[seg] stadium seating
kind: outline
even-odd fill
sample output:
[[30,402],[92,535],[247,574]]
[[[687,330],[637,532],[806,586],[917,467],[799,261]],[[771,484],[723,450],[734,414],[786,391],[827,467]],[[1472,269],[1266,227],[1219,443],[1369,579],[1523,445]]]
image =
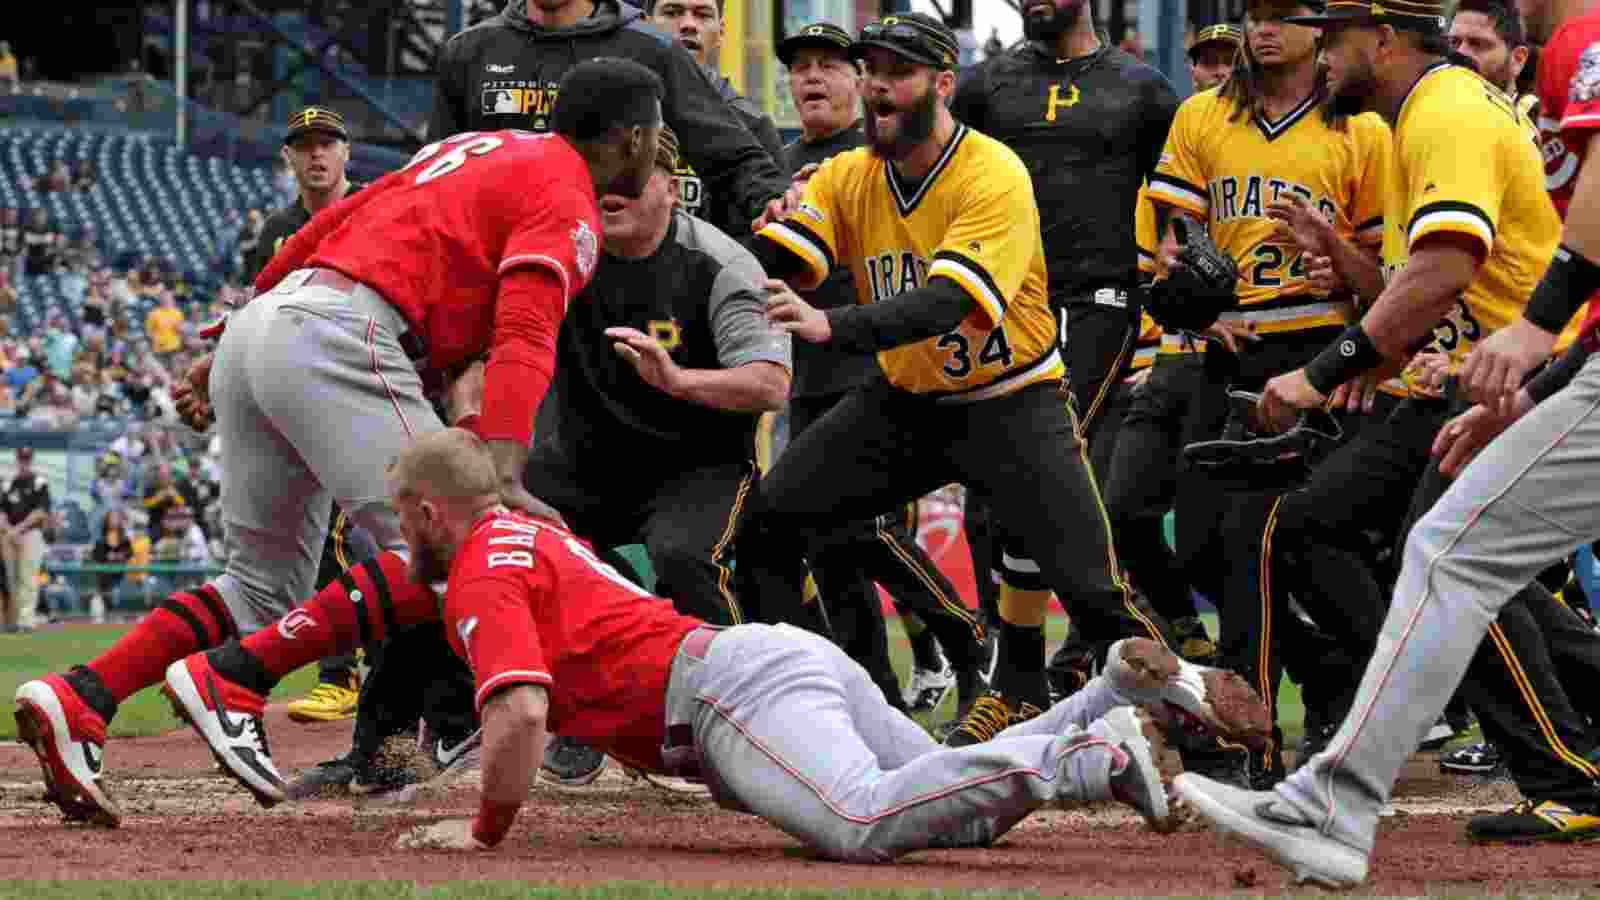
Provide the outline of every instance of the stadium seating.
[[[55,225],[74,236],[86,225],[94,225],[106,260],[151,256],[173,259],[179,271],[204,277],[213,272],[237,235],[238,223],[230,218],[253,206],[274,206],[271,169],[239,167],[223,161],[184,153],[168,138],[147,133],[76,126],[19,124],[0,130],[0,206],[22,209],[25,222],[31,208],[47,208]],[[60,313],[76,322],[76,304],[53,276],[21,279],[16,330],[25,335],[43,327],[52,313]],[[92,161],[99,172],[96,187],[84,192],[42,193],[34,189],[35,180],[58,158],[75,168],[81,161]]]

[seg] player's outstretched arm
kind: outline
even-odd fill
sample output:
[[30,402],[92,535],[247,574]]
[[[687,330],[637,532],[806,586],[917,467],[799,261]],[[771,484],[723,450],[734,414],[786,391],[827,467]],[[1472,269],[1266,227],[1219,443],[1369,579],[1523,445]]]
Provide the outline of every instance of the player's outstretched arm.
[[404,849],[487,850],[499,845],[512,825],[542,763],[547,737],[548,694],[542,686],[516,683],[492,696],[482,707],[482,791],[478,816],[471,820],[459,819],[447,820],[415,828],[400,837],[395,844]]

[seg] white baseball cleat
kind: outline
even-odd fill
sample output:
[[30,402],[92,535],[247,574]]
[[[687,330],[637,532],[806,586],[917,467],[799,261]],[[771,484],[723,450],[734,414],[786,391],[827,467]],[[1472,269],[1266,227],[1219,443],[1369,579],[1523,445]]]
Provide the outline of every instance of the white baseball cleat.
[[1149,718],[1149,714],[1130,706],[1121,706],[1111,710],[1090,726],[1090,732],[1116,741],[1125,758],[1122,769],[1113,771],[1110,780],[1113,797],[1138,811],[1153,830],[1166,834],[1177,826],[1155,758],[1155,749],[1161,742],[1161,731]]
[[1360,884],[1367,878],[1369,862],[1367,854],[1323,834],[1317,823],[1307,820],[1272,791],[1259,792],[1242,790],[1196,774],[1183,773],[1173,781],[1180,800],[1192,811],[1203,816],[1219,828],[1256,846],[1292,872],[1297,883],[1309,882],[1333,889],[1346,889]]

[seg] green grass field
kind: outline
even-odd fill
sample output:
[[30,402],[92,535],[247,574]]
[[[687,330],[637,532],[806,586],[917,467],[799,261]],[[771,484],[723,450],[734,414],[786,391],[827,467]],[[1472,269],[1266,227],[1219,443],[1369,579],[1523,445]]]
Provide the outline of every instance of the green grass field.
[[[43,673],[63,670],[88,659],[110,645],[127,629],[123,627],[49,629],[25,635],[0,635],[0,698],[9,698],[20,683]],[[113,737],[145,736],[164,733],[180,726],[157,689],[140,692],[121,707],[109,730]],[[1298,689],[1286,679],[1282,685],[1279,709],[1287,740],[1291,746],[1299,738],[1303,713]],[[910,669],[910,649],[898,619],[891,619],[889,626],[891,656],[902,677]],[[292,674],[279,685],[273,696],[282,699],[303,694],[316,682],[315,667],[307,667]],[[1066,618],[1052,617],[1047,626],[1047,646],[1054,649],[1068,632]],[[16,740],[15,722],[9,714],[0,716],[0,739]],[[953,714],[954,698],[928,718],[935,722]],[[1207,623],[1215,634],[1215,620]]]
[[190,898],[228,897],[232,900],[393,900],[451,900],[455,898],[524,900],[528,898],[556,898],[576,900],[638,900],[706,898],[717,900],[827,900],[847,896],[861,900],[952,900],[975,897],[985,898],[1036,897],[1033,893],[872,889],[831,890],[798,888],[678,887],[652,883],[620,882],[582,886],[541,885],[524,882],[461,882],[427,885],[405,882],[350,882],[330,881],[311,884],[241,881],[189,882],[125,881],[121,882],[8,882],[0,887],[0,897],[25,897],[35,900],[183,900]]
[[[127,629],[120,627],[70,627],[47,629],[25,635],[0,635],[0,698],[10,710],[10,700],[17,686],[27,680],[52,671],[61,671],[87,660],[112,644]],[[164,733],[181,725],[157,689],[146,689],[122,705],[110,727],[112,737],[145,736]],[[308,667],[292,674],[279,685],[274,697],[292,697],[307,691],[316,681],[315,667]],[[15,740],[17,735],[14,718],[9,714],[0,715],[0,739]]]

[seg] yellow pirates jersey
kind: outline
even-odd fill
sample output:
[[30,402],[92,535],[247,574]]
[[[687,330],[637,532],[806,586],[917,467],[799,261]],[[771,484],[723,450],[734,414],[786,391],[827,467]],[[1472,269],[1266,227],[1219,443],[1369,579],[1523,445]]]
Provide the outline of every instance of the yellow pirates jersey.
[[1242,308],[1227,317],[1245,322],[1258,333],[1269,334],[1346,324],[1349,307],[1312,292],[1298,248],[1275,237],[1275,222],[1266,215],[1269,204],[1292,193],[1304,198],[1332,221],[1340,235],[1368,248],[1377,248],[1383,232],[1383,186],[1392,151],[1390,130],[1375,113],[1350,117],[1341,130],[1330,126],[1313,95],[1278,121],[1270,122],[1257,114],[1239,113],[1236,103],[1214,89],[1192,96],[1179,107],[1160,163],[1149,184],[1150,199],[1204,219],[1217,246],[1235,258],[1242,276],[1237,290]]
[[952,332],[879,352],[879,364],[890,382],[907,391],[965,402],[1004,395],[1031,383],[1062,378],[1064,368],[1057,345],[1057,326],[1046,300],[1046,273],[1038,212],[1028,172],[1016,154],[1000,142],[960,124],[937,163],[920,184],[906,184],[890,163],[861,148],[834,155],[808,180],[802,204],[787,218],[760,231],[805,261],[809,272],[792,286],[802,290],[814,289],[836,264],[849,266],[862,304],[888,300],[940,276],[956,281],[976,302],[977,309]]
[[1557,246],[1562,225],[1544,187],[1542,157],[1527,137],[1521,116],[1508,96],[1471,70],[1442,62],[1427,70],[1402,102],[1395,125],[1395,172],[1388,191],[1383,246],[1384,273],[1389,278],[1405,264],[1412,246],[1432,235],[1446,233],[1465,235],[1477,243],[1486,258],[1451,312],[1435,327],[1433,347],[1450,355],[1452,367],[1458,367],[1478,340],[1518,318]]

